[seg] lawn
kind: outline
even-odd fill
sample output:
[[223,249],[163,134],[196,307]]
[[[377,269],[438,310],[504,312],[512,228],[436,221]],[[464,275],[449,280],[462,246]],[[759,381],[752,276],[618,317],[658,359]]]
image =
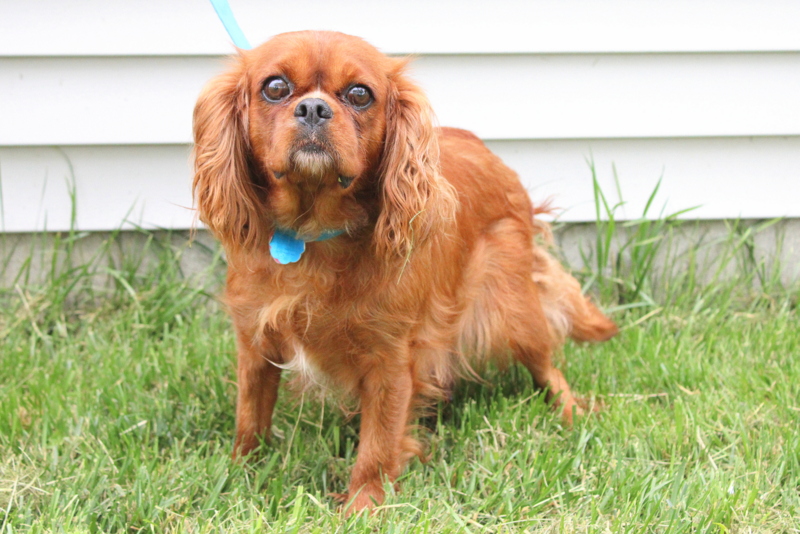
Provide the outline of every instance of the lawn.
[[220,265],[196,276],[184,277],[177,267],[182,248],[170,240],[147,239],[154,262],[109,255],[79,264],[69,254],[75,234],[53,243],[57,253],[44,283],[19,281],[0,294],[0,532],[672,532],[800,532],[800,336],[797,287],[781,284],[748,254],[747,232],[731,231],[729,254],[718,255],[739,270],[713,268],[702,284],[691,257],[678,272],[656,275],[655,262],[664,264],[662,239],[672,228],[642,222],[628,229],[628,240],[611,248],[620,231],[605,225],[581,277],[623,328],[618,338],[600,346],[567,345],[560,363],[574,390],[596,401],[602,411],[564,429],[522,369],[489,370],[487,384],[463,383],[451,402],[438,405],[438,414],[421,421],[420,435],[427,445],[431,460],[411,462],[398,489],[374,515],[344,519],[330,494],[344,491],[356,452],[358,420],[346,420],[333,403],[284,394],[277,409],[272,443],[261,447],[259,459],[245,465],[231,461],[235,390],[235,348],[229,320],[206,289],[218,282]]

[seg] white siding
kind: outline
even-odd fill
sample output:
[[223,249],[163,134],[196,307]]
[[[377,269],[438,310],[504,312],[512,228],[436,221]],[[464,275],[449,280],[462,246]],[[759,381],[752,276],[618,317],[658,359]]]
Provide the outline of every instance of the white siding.
[[[563,221],[585,221],[595,219],[591,173],[587,159],[592,158],[600,184],[612,203],[618,202],[613,170],[616,166],[625,203],[616,215],[637,219],[657,182],[662,177],[661,191],[650,215],[658,215],[663,206],[666,214],[701,205],[686,216],[713,219],[736,217],[747,218],[800,217],[800,137],[741,138],[491,141],[487,144],[518,172],[535,201],[552,200],[555,207],[564,209],[559,218]],[[76,226],[84,230],[107,230],[130,224],[164,228],[185,228],[192,223],[188,145],[138,145],[134,146],[17,147],[0,149],[5,210],[0,221],[5,231],[27,231],[33,229],[65,230],[71,226],[70,189],[74,188],[77,197]]]
[[[308,29],[337,30],[363,37],[388,53],[445,54],[479,53],[690,52],[797,51],[800,47],[800,4],[795,0],[389,0],[357,0],[335,1],[313,0],[229,0],[246,37],[255,45],[277,33]],[[0,54],[21,56],[144,55],[217,55],[230,53],[230,41],[207,0],[6,0],[0,4]]]
[[[613,193],[612,164],[616,166],[626,204],[625,216],[636,217],[659,177],[663,176],[659,206],[665,200],[669,211],[700,205],[691,215],[702,218],[800,216],[800,1],[621,1],[617,0],[497,2],[477,1],[352,2],[231,0],[233,8],[252,43],[259,43],[274,33],[304,28],[334,29],[361,35],[388,53],[419,53],[412,72],[429,94],[441,123],[474,130],[519,173],[537,200],[552,196],[555,205],[565,208],[561,220],[593,220],[591,177],[586,160],[592,157],[606,192]],[[0,221],[5,231],[62,230],[71,225],[70,184],[75,184],[78,229],[107,230],[127,224],[184,229],[192,223],[189,160],[192,106],[203,83],[224,68],[224,54],[233,49],[210,4],[202,0],[143,1],[115,0],[32,0],[0,3]]]
[[[2,207],[0,227],[6,231],[16,232],[47,229],[52,231],[67,230],[74,224],[80,230],[108,230],[135,225],[153,228],[189,228],[195,215],[191,211],[189,145],[162,145],[29,147],[0,148],[0,171],[2,175]],[[75,209],[74,222],[72,218],[73,199]]]
[[[800,53],[736,54],[513,55],[491,56],[459,55],[422,56],[413,64],[412,73],[425,88],[441,123],[470,129],[485,139],[549,139],[800,135]],[[0,146],[53,145],[187,143],[191,141],[191,114],[195,99],[205,81],[225,67],[219,58],[188,57],[50,58],[0,58],[0,92],[6,97],[0,100]]]

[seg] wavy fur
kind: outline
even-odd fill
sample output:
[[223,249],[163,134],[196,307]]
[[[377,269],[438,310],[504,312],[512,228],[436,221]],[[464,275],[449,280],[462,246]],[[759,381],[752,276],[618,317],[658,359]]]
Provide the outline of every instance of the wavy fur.
[[[383,499],[383,479],[396,480],[410,456],[423,454],[413,435],[414,416],[434,399],[447,396],[458,377],[481,379],[484,361],[512,358],[530,370],[536,384],[555,398],[565,422],[581,411],[564,377],[551,362],[566,336],[599,342],[616,334],[616,326],[580,293],[580,287],[538,241],[549,233],[516,175],[468,131],[436,127],[428,99],[405,73],[406,62],[386,57],[361,39],[332,32],[298,32],[278,36],[256,49],[240,52],[231,69],[211,81],[199,98],[194,115],[195,155],[194,195],[200,218],[223,243],[229,263],[225,297],[236,331],[238,352],[238,388],[235,455],[248,455],[269,432],[283,370],[353,400],[361,416],[360,443],[348,490],[351,511],[369,508]],[[278,265],[271,257],[267,242],[276,227],[288,228],[307,240],[305,253],[297,263]],[[316,236],[334,230],[341,236],[316,242]],[[277,89],[268,98],[262,90],[278,78]],[[349,93],[354,86],[368,89],[370,101],[364,105],[364,90]]]

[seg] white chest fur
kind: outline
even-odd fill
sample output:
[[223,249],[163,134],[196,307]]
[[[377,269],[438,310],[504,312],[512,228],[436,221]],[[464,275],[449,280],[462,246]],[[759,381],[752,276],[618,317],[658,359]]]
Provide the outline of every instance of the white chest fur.
[[293,354],[289,353],[289,359],[283,364],[275,364],[279,367],[292,373],[302,384],[304,389],[312,385],[324,388],[327,381],[323,373],[314,363],[303,344],[297,340],[292,340],[291,345],[293,350]]

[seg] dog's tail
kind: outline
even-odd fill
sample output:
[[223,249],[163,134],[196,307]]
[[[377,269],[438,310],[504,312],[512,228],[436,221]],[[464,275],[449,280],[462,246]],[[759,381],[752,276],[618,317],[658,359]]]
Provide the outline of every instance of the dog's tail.
[[[547,250],[546,245],[536,243],[534,247],[534,267],[532,276],[539,289],[541,303],[553,331],[562,340],[568,336],[577,341],[605,341],[616,335],[619,331],[615,323],[603,314],[587,297],[582,294],[580,285]],[[552,235],[548,224],[535,219],[535,224],[539,233],[548,246],[552,241]],[[537,209],[537,213],[541,213],[541,209]]]

